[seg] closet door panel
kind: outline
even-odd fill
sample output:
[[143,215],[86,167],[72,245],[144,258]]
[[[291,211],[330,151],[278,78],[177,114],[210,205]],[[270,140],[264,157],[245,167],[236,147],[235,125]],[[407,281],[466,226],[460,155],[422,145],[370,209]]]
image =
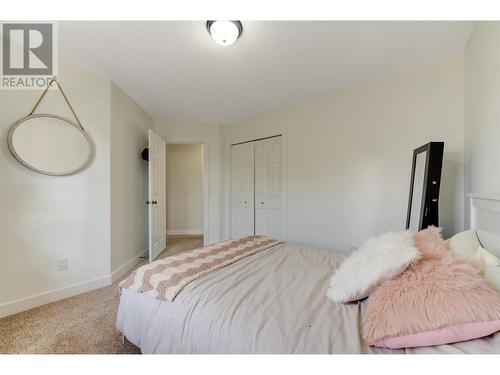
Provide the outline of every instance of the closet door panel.
[[282,239],[282,175],[281,164],[282,158],[281,137],[276,137],[255,142],[255,233],[268,236],[277,239]]
[[254,143],[245,143],[247,144],[236,145],[231,147],[231,237],[238,237],[252,235],[254,234],[254,168]]

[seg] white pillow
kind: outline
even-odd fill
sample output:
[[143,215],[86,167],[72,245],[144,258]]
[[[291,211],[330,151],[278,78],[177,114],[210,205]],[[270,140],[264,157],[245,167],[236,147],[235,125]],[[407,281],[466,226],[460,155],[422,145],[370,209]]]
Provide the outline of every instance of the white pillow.
[[482,247],[474,230],[468,230],[455,235],[448,240],[448,246],[455,257],[471,261],[473,265],[477,267],[479,271],[496,290],[500,292],[500,259]]
[[496,266],[500,265],[500,259],[491,253],[487,250],[480,246],[478,246],[476,254],[476,258],[480,260],[484,265],[485,267]]
[[493,286],[496,291],[500,292],[500,266],[488,266],[486,268],[484,276],[487,280],[491,286]]
[[373,237],[364,242],[362,246],[351,254],[341,265],[331,278],[327,293],[327,297],[333,301],[343,303],[357,300],[365,298],[383,282],[403,272],[410,263],[420,258],[421,254],[415,246],[412,233],[408,231],[394,232],[385,233],[377,237]]
[[474,264],[479,268],[480,272],[494,288],[498,291],[500,291],[500,259],[491,253],[487,250],[480,246],[477,249],[477,251]]
[[449,249],[453,252],[454,256],[460,258],[468,260],[472,260],[476,257],[477,250],[480,244],[475,231],[473,230],[466,230],[455,235],[448,240],[448,245]]

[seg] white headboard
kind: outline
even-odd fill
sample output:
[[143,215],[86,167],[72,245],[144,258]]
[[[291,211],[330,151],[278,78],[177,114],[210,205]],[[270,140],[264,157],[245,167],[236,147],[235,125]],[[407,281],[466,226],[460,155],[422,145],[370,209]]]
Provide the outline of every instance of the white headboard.
[[484,248],[500,257],[500,196],[476,194],[469,194],[470,200],[470,219],[471,229],[476,230],[479,240]]

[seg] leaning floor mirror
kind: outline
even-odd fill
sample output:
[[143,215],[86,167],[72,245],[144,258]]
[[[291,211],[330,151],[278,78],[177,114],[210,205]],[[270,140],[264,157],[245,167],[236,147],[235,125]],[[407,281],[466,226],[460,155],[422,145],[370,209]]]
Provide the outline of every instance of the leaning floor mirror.
[[[43,174],[53,176],[63,176],[75,174],[87,167],[92,162],[95,153],[93,140],[83,127],[60,85],[54,79],[49,85],[28,115],[18,120],[11,126],[8,136],[8,146],[15,159],[30,170]],[[34,113],[50,87],[55,82],[75,118],[75,121],[55,114],[39,113]]]
[[429,226],[439,226],[439,195],[444,146],[444,142],[430,142],[414,150],[413,155],[407,216],[406,225],[406,229],[417,231],[427,228]]

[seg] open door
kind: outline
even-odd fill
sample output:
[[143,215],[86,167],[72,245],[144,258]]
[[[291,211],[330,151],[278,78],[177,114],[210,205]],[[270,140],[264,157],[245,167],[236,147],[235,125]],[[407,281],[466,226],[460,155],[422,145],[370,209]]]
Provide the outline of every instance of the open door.
[[149,196],[148,204],[149,210],[149,261],[152,262],[166,247],[166,185],[165,176],[166,172],[165,159],[165,142],[150,129],[148,133],[149,149],[148,176]]

